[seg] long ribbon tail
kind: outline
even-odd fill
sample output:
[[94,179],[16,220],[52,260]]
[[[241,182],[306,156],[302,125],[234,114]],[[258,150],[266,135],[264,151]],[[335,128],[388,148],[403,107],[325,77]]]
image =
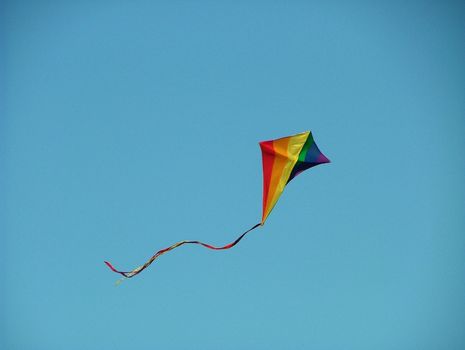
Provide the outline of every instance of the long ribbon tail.
[[127,278],[131,278],[140,273],[149,266],[160,256],[172,250],[185,244],[196,244],[201,245],[209,249],[216,250],[224,250],[229,249],[233,247],[242,240],[242,239],[246,234],[260,226],[261,226],[261,223],[258,223],[243,233],[234,241],[224,246],[218,247],[213,246],[199,241],[193,240],[186,240],[178,242],[174,244],[167,248],[160,250],[153,255],[144,265],[138,267],[131,271],[120,271],[115,268],[110,262],[104,261],[107,266],[113,271]]

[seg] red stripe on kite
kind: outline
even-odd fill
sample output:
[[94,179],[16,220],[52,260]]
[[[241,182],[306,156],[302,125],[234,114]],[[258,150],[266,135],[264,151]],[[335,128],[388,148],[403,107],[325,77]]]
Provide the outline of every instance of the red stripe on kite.
[[273,167],[275,156],[275,151],[273,147],[273,141],[264,141],[260,142],[260,146],[262,153],[263,175],[263,211],[262,215],[265,214],[268,195],[271,178]]

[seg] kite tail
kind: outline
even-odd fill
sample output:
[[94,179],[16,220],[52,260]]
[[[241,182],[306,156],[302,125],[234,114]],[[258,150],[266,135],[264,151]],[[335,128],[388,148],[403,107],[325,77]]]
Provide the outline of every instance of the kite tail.
[[178,242],[174,244],[167,248],[160,250],[153,255],[144,265],[138,267],[131,271],[127,271],[125,272],[117,270],[110,262],[104,261],[107,266],[113,271],[127,278],[131,278],[140,273],[149,266],[160,256],[172,250],[185,244],[198,244],[203,246],[209,249],[216,250],[222,250],[229,249],[233,247],[242,240],[242,239],[246,234],[260,226],[261,226],[261,223],[258,223],[240,235],[236,240],[231,243],[221,247],[217,247],[198,241],[186,240]]

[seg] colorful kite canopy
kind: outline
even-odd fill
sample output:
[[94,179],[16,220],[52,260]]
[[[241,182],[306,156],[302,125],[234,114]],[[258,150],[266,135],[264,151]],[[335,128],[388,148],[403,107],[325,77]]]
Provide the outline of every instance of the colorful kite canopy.
[[263,226],[270,213],[276,204],[285,187],[292,179],[305,170],[320,164],[329,163],[330,161],[327,157],[323,155],[316,144],[310,131],[273,140],[260,142],[262,154],[263,172],[263,209],[261,222],[255,225],[243,233],[233,242],[224,246],[217,247],[198,241],[185,240],[178,242],[167,248],[158,251],[143,265],[136,268],[131,271],[119,271],[110,263],[105,260],[105,264],[113,271],[127,278],[133,277],[141,272],[160,256],[173,249],[185,244],[197,244],[213,250],[223,250],[232,248],[248,233],[258,227]]
[[317,165],[331,162],[323,155],[317,146],[310,131],[304,133],[269,141],[260,142],[260,146],[262,151],[263,173],[263,211],[261,224],[263,225],[271,211],[276,204],[286,185],[296,176],[305,170]]

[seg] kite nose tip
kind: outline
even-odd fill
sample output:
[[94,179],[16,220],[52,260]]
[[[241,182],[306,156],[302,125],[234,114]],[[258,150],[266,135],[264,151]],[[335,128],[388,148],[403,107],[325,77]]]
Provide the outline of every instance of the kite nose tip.
[[320,163],[331,163],[331,160],[325,156],[325,155],[321,153],[320,156],[320,160],[319,158]]

